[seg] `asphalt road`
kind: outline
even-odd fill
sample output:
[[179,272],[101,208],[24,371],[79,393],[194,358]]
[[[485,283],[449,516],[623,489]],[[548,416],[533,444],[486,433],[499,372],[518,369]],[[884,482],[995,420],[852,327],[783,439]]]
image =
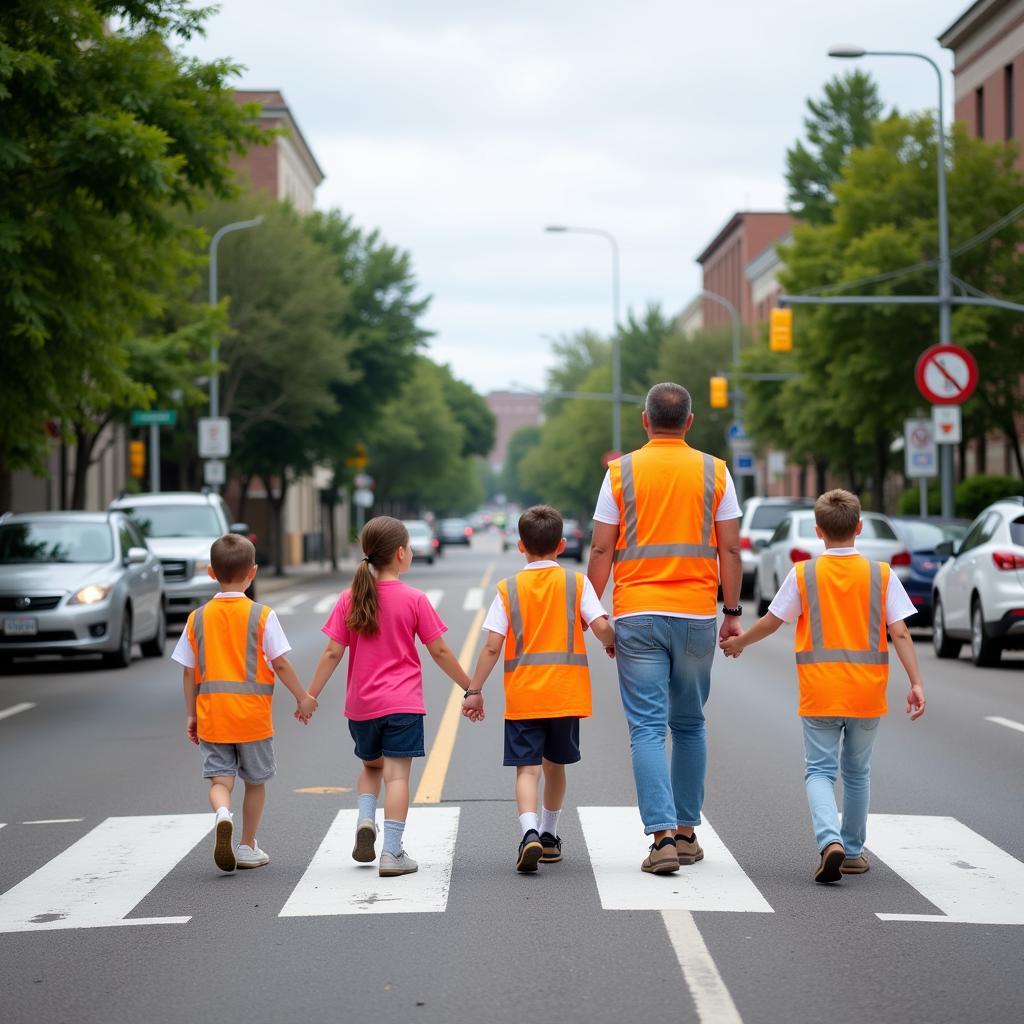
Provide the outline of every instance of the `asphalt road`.
[[[613,664],[592,650],[595,717],[583,726],[583,762],[570,771],[564,862],[527,877],[512,871],[518,836],[510,770],[501,767],[501,679],[489,682],[485,723],[460,722],[449,762],[435,755],[430,772],[440,781],[411,817],[405,845],[425,866],[417,878],[386,882],[348,858],[356,765],[343,715],[344,679],[333,679],[309,728],[295,723],[283,688],[276,699],[278,766],[259,840],[273,860],[265,869],[226,876],[215,870],[199,756],[184,738],[179,669],[168,659],[136,661],[129,670],[111,671],[83,663],[19,663],[0,682],[0,1013],[7,1024],[26,1022],[333,1021],[437,1022],[624,1021],[665,1018],[677,1022],[1017,1022],[1024,1012],[1024,659],[1013,654],[999,670],[934,660],[929,643],[918,644],[930,702],[924,719],[911,725],[902,714],[905,680],[897,665],[890,686],[891,711],[874,750],[870,873],[827,889],[811,882],[816,855],[805,802],[790,634],[787,630],[733,662],[718,659],[708,711],[710,736],[704,863],[663,879],[640,875],[641,833]],[[501,578],[520,564],[486,536],[406,578],[432,595],[459,653]],[[306,581],[273,593],[301,675],[308,679],[322,646],[323,609],[345,580]],[[426,658],[427,748],[435,746],[451,687]]]

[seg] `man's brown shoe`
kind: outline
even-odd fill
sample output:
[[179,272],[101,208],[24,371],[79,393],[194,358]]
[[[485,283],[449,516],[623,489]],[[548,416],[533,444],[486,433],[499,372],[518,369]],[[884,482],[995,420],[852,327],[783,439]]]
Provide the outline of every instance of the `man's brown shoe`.
[[853,858],[845,858],[840,869],[842,874],[861,874],[869,871],[870,865],[867,857],[863,854]]
[[677,833],[676,838],[676,847],[679,865],[684,866],[695,864],[704,858],[704,852],[698,841],[695,832],[690,839]]
[[845,859],[845,850],[839,842],[833,842],[822,851],[820,864],[813,879],[819,883],[828,884],[838,882],[842,878],[841,867]]
[[652,845],[648,854],[642,863],[641,870],[648,873],[663,874],[679,871],[679,862],[674,839],[666,836],[660,843]]

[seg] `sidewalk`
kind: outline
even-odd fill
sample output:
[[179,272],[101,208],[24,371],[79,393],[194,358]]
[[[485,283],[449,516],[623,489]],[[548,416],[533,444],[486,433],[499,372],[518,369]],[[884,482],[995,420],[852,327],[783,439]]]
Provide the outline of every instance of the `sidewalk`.
[[284,576],[275,575],[272,568],[261,568],[256,580],[256,589],[258,596],[267,595],[289,587],[326,581],[334,581],[338,584],[339,590],[348,585],[354,573],[357,563],[354,559],[339,559],[337,571],[332,570],[329,562],[314,562],[286,567]]

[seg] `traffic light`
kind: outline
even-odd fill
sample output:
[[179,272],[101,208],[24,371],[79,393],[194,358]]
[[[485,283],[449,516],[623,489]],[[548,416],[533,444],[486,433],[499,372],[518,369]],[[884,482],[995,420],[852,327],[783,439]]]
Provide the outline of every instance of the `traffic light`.
[[145,466],[146,462],[145,443],[140,440],[132,440],[129,445],[130,474],[133,478],[140,479],[145,475]]
[[771,310],[770,315],[769,336],[770,350],[774,352],[792,352],[793,341],[792,322],[792,308],[777,308]]
[[728,381],[726,377],[720,376],[710,377],[710,404],[713,409],[722,409],[727,408],[729,404],[728,387]]

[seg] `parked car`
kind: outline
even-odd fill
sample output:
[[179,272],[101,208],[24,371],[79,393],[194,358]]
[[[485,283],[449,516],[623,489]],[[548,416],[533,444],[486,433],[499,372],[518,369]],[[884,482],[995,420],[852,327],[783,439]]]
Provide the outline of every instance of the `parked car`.
[[517,547],[519,541],[518,518],[514,519],[510,519],[502,530],[502,551],[504,552]]
[[937,547],[938,554],[948,557],[936,574],[932,593],[933,613],[933,642],[936,654],[940,658],[957,658],[964,642],[969,640],[973,664],[981,666],[998,664],[1004,649],[1024,647],[1024,497],[1003,498],[989,506],[974,520],[962,542],[945,541]]
[[583,531],[578,521],[566,518],[563,522],[563,538],[566,543],[561,557],[574,559],[578,563],[582,563],[586,539]]
[[0,519],[0,658],[54,653],[63,655],[99,653],[112,668],[129,666],[134,642],[140,642],[144,657],[161,657],[164,651],[166,628],[160,560],[150,551],[138,527],[122,513],[63,512],[8,515]]
[[795,497],[752,497],[744,503],[740,529],[741,558],[743,567],[742,596],[750,595],[760,559],[760,552],[768,543],[776,529],[789,512],[813,507],[814,499]]
[[929,626],[932,620],[932,591],[934,578],[939,568],[948,556],[940,556],[935,549],[946,541],[961,541],[970,525],[970,520],[943,520],[935,518],[907,517],[896,517],[891,520],[911,556],[911,565],[898,568],[897,573],[917,611],[915,615],[905,621],[910,627]]
[[[218,591],[218,583],[208,575],[210,547],[217,538],[229,532],[249,535],[249,527],[243,523],[232,523],[226,503],[218,494],[193,492],[169,492],[122,496],[111,503],[110,508],[124,512],[137,523],[152,550],[162,562],[167,619],[181,619],[210,599]],[[246,593],[251,598],[255,599],[255,584]]]
[[409,533],[414,562],[419,559],[432,565],[438,553],[440,546],[440,542],[427,522],[423,520],[407,520],[404,524]]
[[[789,571],[795,563],[819,556],[825,549],[824,541],[817,537],[813,509],[789,512],[776,529],[768,545],[762,550],[753,585],[753,598],[760,616],[764,614]],[[856,541],[857,549],[870,560],[888,562],[895,567],[909,566],[911,557],[887,516],[876,513],[863,513],[863,529]]]
[[440,520],[439,529],[441,540],[444,545],[462,545],[469,546],[473,535],[473,529],[465,518],[449,518]]

